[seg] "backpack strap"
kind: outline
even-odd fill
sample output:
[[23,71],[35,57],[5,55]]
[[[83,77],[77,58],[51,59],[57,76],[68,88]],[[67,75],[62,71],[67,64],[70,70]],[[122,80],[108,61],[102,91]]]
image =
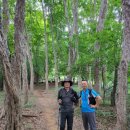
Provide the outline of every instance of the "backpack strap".
[[92,96],[93,96],[92,93],[92,89],[88,89],[89,91],[89,95]]
[[79,96],[79,98],[81,98],[82,92],[84,90],[81,90]]

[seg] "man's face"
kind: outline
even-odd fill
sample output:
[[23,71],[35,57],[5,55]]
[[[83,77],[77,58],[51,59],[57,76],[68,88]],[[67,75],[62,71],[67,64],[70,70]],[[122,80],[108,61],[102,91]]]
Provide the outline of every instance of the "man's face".
[[64,86],[66,89],[70,88],[70,82],[64,82]]
[[86,89],[88,85],[87,81],[82,81],[82,88],[85,89]]

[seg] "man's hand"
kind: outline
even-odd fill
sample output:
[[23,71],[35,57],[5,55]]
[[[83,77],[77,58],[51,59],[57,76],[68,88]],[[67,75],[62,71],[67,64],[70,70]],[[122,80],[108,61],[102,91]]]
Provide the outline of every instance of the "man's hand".
[[62,104],[62,100],[60,98],[58,101],[59,104]]
[[93,108],[97,108],[97,105],[94,105],[90,104],[90,107]]

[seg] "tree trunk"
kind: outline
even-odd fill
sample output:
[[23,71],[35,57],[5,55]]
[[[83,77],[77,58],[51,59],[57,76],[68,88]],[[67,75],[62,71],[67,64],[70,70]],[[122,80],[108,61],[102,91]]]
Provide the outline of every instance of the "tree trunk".
[[28,53],[28,57],[30,68],[30,89],[31,93],[33,93],[34,87],[34,72],[32,59],[32,55],[30,51],[29,50],[28,48],[29,55]]
[[64,0],[64,5],[65,17],[68,29],[69,45],[68,51],[69,49],[68,56],[68,64],[67,71],[68,75],[67,73],[68,78],[72,79],[71,68],[72,62],[73,60],[72,61],[73,57],[72,58],[73,54],[72,43],[71,44],[72,40],[72,37],[73,33],[72,35],[73,31],[73,27],[72,29],[70,23],[69,18],[67,4],[67,0]]
[[116,101],[115,96],[117,88],[117,84],[118,70],[118,64],[115,65],[114,79],[113,89],[111,93],[111,106],[115,106],[115,99]]
[[31,55],[33,54],[30,54],[29,62],[30,64],[30,89],[32,93],[34,89],[34,71],[33,67],[32,56]]
[[17,0],[15,11],[16,14],[15,15],[14,23],[15,29],[14,37],[15,47],[15,60],[14,58],[15,66],[14,71],[15,75],[13,76],[15,76],[15,80],[18,81],[16,85],[17,86],[18,86],[20,90],[21,87],[21,66],[23,59],[21,58],[23,58],[21,54],[23,54],[22,49],[20,49],[24,46],[23,44],[25,41],[24,32],[25,34],[24,29],[24,19],[25,15],[24,17],[25,7],[25,0]]
[[45,5],[44,0],[42,0],[42,8],[43,12],[44,26],[44,34],[45,38],[44,36],[45,44],[45,58],[46,56],[45,61],[45,72],[46,70],[45,74],[46,88],[47,91],[49,87],[48,82],[48,48],[47,39],[46,26],[46,18],[45,14],[46,10],[45,7],[44,3]]
[[[38,58],[37,58],[39,55],[39,43],[36,47],[34,58],[35,60],[35,67],[38,68]],[[39,80],[40,76],[39,75],[39,71],[38,70],[34,70],[34,82],[35,84],[39,84]]]
[[102,66],[102,77],[103,89],[103,104],[105,104],[105,92],[106,80],[106,67],[104,66]]
[[[57,59],[57,55],[56,49],[55,45],[56,47],[54,39],[53,26],[53,20],[52,13],[53,9],[52,11],[53,7],[52,6],[51,11],[50,18],[51,26],[52,40],[52,45],[54,58],[54,62],[55,76],[55,87],[58,87],[58,70]],[[53,6],[53,3],[52,4]]]
[[[119,61],[117,57],[116,59],[117,50],[117,46],[115,43],[114,47],[115,55],[114,53],[115,65],[114,79],[113,89],[111,93],[111,106],[115,106],[117,104],[115,102],[116,98],[117,84],[118,73]],[[120,9],[118,13],[119,13],[119,18],[118,18],[120,25],[122,22],[122,12]],[[123,37],[123,36],[122,35],[122,37]]]
[[73,17],[73,36],[76,36],[72,38],[74,38],[75,47],[74,48],[74,52],[73,61],[75,62],[77,58],[78,60],[79,55],[78,50],[78,0],[72,0],[72,3],[73,7],[72,5],[73,9],[72,7]]
[[88,70],[90,70],[89,67],[90,69],[89,65],[86,65],[86,69],[85,74],[86,72],[85,76],[86,80],[90,81],[89,80],[90,71]]
[[127,89],[127,79],[128,65],[128,61],[124,58],[123,57],[119,66],[118,75],[118,88],[116,102],[117,118],[117,123],[116,125],[118,130],[127,130],[127,120],[126,113],[127,115],[126,110],[126,105]]
[[[16,86],[15,85],[16,83],[14,83],[14,77],[12,71],[7,52],[7,47],[3,36],[1,32],[0,35],[0,53],[2,57],[3,66],[4,68],[5,84],[5,88],[7,93],[6,102],[5,101],[6,107],[5,105],[6,117],[5,115],[6,121],[5,130],[21,130],[21,111],[20,102]],[[16,82],[16,79],[15,81]]]
[[78,86],[81,90],[82,83],[82,80],[81,75],[78,75]]
[[89,75],[88,79],[90,80],[92,86],[92,69],[90,65],[89,70]]
[[[2,60],[1,59],[2,59],[0,55],[0,92],[2,89],[3,91],[3,71]],[[1,31],[2,29],[2,9],[1,8],[2,8],[0,3],[0,29]]]
[[36,72],[34,72],[34,83],[37,84],[39,83],[39,74]]
[[32,53],[28,43],[28,39],[27,34],[26,32],[26,40],[27,42],[26,47],[27,59],[29,63],[30,71],[30,79],[29,86],[30,84],[29,88],[31,93],[33,93],[34,87],[34,74],[33,63],[32,59],[33,61],[32,57]]
[[[5,42],[5,44],[7,44],[7,35],[9,28],[9,13],[8,0],[4,0],[2,1],[3,7],[3,12],[2,25],[1,24],[2,28],[2,31],[4,36]],[[9,51],[7,47],[7,52],[9,56]],[[6,45],[6,46],[7,46],[8,45]]]
[[[17,84],[18,86],[22,86],[19,88],[22,88],[24,91],[24,104],[28,102],[28,86],[27,69],[27,64],[26,66],[27,58],[27,43],[25,37],[24,21],[25,17],[24,13],[25,11],[25,0],[17,0],[16,8],[15,12],[16,10],[15,20],[14,18],[15,30],[14,40],[15,42],[15,48],[16,56],[15,54],[16,58],[15,56],[16,63],[15,63],[17,67],[14,69],[16,69],[15,74],[16,76],[16,80],[19,81],[19,85]],[[22,82],[21,80],[22,78]]]
[[[27,104],[28,102],[28,84],[27,71],[27,66],[26,62],[27,62],[26,58],[24,55],[24,60],[22,66],[22,87],[24,94],[24,104]],[[26,52],[25,53],[26,55]]]
[[0,56],[0,91],[4,90],[3,89],[3,68],[1,58]]
[[[2,1],[3,7],[3,18],[1,24],[2,24],[1,27],[5,41],[6,46],[7,47],[7,35],[9,28],[9,13],[8,0],[4,0]],[[4,105],[1,115],[2,118],[5,114],[5,109],[7,97],[7,92],[5,88],[5,81],[4,80],[6,79],[3,78],[3,86],[5,93],[5,100]],[[8,48],[7,48],[6,48],[6,52],[9,57],[9,52]]]
[[95,62],[94,71],[94,83],[95,81],[94,86],[94,87],[97,92],[99,92],[99,59],[97,58]]
[[[70,24],[70,21],[68,11],[67,0],[64,0],[64,4],[65,16],[68,29],[69,45],[68,51],[69,49],[68,58],[68,69],[67,67],[68,78],[72,79],[72,72],[71,74],[72,67],[75,62],[77,57],[78,57],[78,0],[72,0],[72,5],[73,21],[73,25]],[[75,41],[75,43],[73,47],[72,45],[72,41],[74,37],[74,35],[76,36]]]
[[7,43],[7,35],[9,27],[9,13],[8,0],[3,0],[3,16],[2,25],[2,29],[4,37],[5,41],[6,39],[6,45]]
[[[101,3],[100,11],[99,16],[97,28],[97,32],[99,32],[103,30],[104,26],[105,17],[107,8],[107,0],[102,0]],[[95,85],[94,86],[95,90],[99,92],[99,58],[96,58],[95,62],[94,71],[94,77]],[[98,42],[98,40],[95,44],[95,52],[99,52],[100,46]]]
[[[3,36],[1,32],[0,35],[0,53],[2,57],[4,72],[5,82],[4,80],[5,86],[6,96],[5,105],[5,109],[6,113],[5,117],[6,121],[5,130],[20,130],[22,129],[21,125],[21,111],[20,100],[18,91],[18,87],[19,89],[21,85],[21,75],[20,71],[21,67],[20,62],[21,64],[21,44],[24,36],[23,33],[23,27],[25,26],[22,26],[24,22],[24,13],[25,1],[23,0],[17,0],[15,12],[15,18],[14,22],[15,26],[15,34],[14,38],[15,44],[15,52],[16,56],[14,60],[13,64],[10,63],[9,58],[7,42],[6,40],[7,36],[7,32],[8,26],[6,25],[2,27],[4,27],[3,30],[4,34]],[[8,1],[4,1],[2,2],[6,2],[2,4],[6,7],[4,9],[8,9],[8,6],[3,4],[7,4]],[[4,17],[6,18],[4,19],[6,24],[8,24],[8,19],[6,19],[8,17]],[[15,67],[15,71],[14,73],[13,71]],[[7,15],[7,10],[5,11]],[[13,70],[12,68],[13,65]],[[4,37],[5,36],[5,39]],[[15,73],[15,76],[14,74]]]
[[2,30],[2,7],[0,3],[0,30]]
[[122,56],[119,67],[118,72],[118,82],[117,84],[118,88],[116,101],[117,117],[117,121],[116,128],[119,130],[125,130],[129,129],[127,127],[127,118],[126,105],[127,89],[127,78],[128,68],[128,64],[130,60],[130,1],[128,0],[122,0],[122,5],[124,20],[125,25],[124,28],[124,37],[122,45]]

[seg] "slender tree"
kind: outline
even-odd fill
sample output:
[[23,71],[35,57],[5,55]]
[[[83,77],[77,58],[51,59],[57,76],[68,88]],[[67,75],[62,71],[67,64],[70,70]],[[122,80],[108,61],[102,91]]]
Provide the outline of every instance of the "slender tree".
[[30,70],[30,89],[31,93],[33,93],[34,87],[34,71],[33,64],[32,59],[33,61],[32,57],[32,53],[28,44],[27,45],[26,47],[27,51],[27,58],[29,62]]
[[23,46],[23,56],[22,61],[23,59],[22,64],[22,87],[24,94],[24,104],[27,104],[28,100],[28,80],[27,76],[28,78],[27,71],[27,54],[26,41],[25,44]]
[[[99,32],[103,30],[104,26],[105,17],[107,8],[107,0],[102,0],[101,3],[100,11],[99,16],[97,27],[96,31]],[[99,90],[99,58],[96,58],[95,62],[94,71],[94,79],[95,83],[94,87],[98,92]],[[100,46],[98,40],[95,45],[95,52],[99,52]]]
[[45,47],[45,58],[46,56],[45,61],[45,72],[46,70],[45,74],[46,88],[47,91],[49,86],[48,83],[48,49],[47,38],[46,25],[46,13],[45,12],[47,11],[45,7],[45,3],[44,0],[42,0],[42,9],[43,13],[44,27],[44,33]]
[[51,28],[52,40],[52,44],[54,59],[54,67],[55,71],[54,69],[55,73],[55,87],[58,87],[58,71],[57,58],[56,46],[54,38],[53,24],[53,14],[52,16],[53,10],[53,3],[52,1],[52,6],[50,10],[50,20]]
[[24,19],[25,15],[24,17],[25,7],[25,0],[20,0],[22,1],[17,0],[15,11],[14,25],[15,29],[14,35],[15,49],[15,56],[13,60],[14,64],[13,62],[13,66],[15,65],[14,69],[13,67],[15,75],[13,76],[15,76],[15,80],[18,81],[16,85],[17,87],[18,85],[19,89],[22,89],[21,76],[21,66],[23,59],[23,55],[22,57],[23,51],[21,48],[24,47],[23,43],[25,42],[24,33]]
[[114,81],[113,88],[111,94],[111,106],[115,106],[116,104],[115,103],[116,99],[115,95],[116,96],[117,87],[117,83],[118,71],[118,66],[120,65],[116,64],[115,67],[114,77]]
[[[78,0],[74,0],[70,1],[72,2],[72,7],[73,21],[71,25],[71,21],[69,17],[68,8],[69,5],[66,3],[70,3],[66,1],[68,0],[64,0],[64,7],[66,22],[68,30],[69,47],[68,50],[69,50],[68,55],[68,69],[67,67],[68,77],[71,78],[72,78],[72,74],[71,70],[72,72],[72,67],[74,64],[76,60],[78,53]],[[75,42],[73,47],[73,42],[72,42],[74,38],[75,35]]]
[[69,79],[70,78],[72,78],[71,71],[72,63],[73,59],[73,55],[72,42],[73,28],[72,30],[71,24],[69,19],[68,8],[67,4],[67,0],[64,0],[64,8],[66,21],[68,30],[68,34],[69,42],[69,46],[68,51],[69,49],[68,56],[68,67],[67,70]]
[[126,105],[127,89],[127,78],[128,68],[128,64],[130,60],[130,1],[128,0],[122,0],[122,6],[124,21],[124,36],[122,46],[122,55],[118,71],[118,82],[117,86],[118,86],[116,102],[117,116],[117,125],[116,123],[117,130],[127,130],[127,120]]
[[[116,56],[117,54],[117,50],[116,52],[117,48],[117,45],[114,45],[114,56],[115,62],[114,75],[114,79],[113,88],[111,94],[111,106],[115,106],[116,104],[115,103],[116,99],[117,85],[118,71],[119,63],[119,59],[115,57],[118,57]],[[118,17],[119,20],[119,23],[122,23],[122,11],[120,10],[118,11],[119,15],[119,19]],[[121,40],[122,42],[122,37],[124,36],[121,36]]]
[[[24,91],[24,103],[26,104],[28,101],[28,87],[27,70],[27,63],[26,65],[27,59],[27,51],[29,51],[25,48],[27,48],[27,42],[25,38],[25,27],[24,29],[25,25],[24,23],[25,15],[25,0],[21,1],[17,1],[15,12],[16,12],[14,21],[15,29],[14,37],[15,45],[15,53],[16,51],[15,59],[15,63],[17,63],[15,69],[14,67],[15,72],[14,70],[16,76],[16,80],[18,80],[19,81],[17,85],[18,86],[20,86],[19,90],[21,87]],[[22,77],[21,76],[22,74]],[[21,80],[22,79],[22,82]]]

